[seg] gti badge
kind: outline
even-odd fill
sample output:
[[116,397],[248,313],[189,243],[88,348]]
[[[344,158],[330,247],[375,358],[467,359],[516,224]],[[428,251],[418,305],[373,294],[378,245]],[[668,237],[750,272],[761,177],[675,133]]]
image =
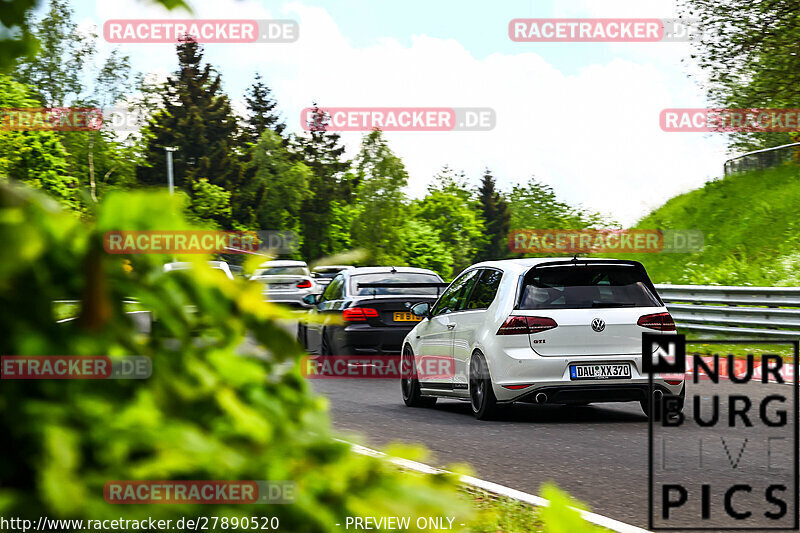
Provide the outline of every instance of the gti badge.
[[605,321],[599,318],[596,318],[592,320],[591,325],[592,329],[596,332],[602,332],[605,328]]

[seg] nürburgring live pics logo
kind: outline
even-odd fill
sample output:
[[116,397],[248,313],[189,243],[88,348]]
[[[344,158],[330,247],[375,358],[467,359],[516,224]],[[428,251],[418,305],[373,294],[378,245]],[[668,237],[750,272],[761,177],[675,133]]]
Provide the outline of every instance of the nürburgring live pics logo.
[[[687,359],[686,340],[682,335],[643,334],[643,370],[648,376],[651,403],[648,446],[649,486],[649,530],[797,530],[800,521],[798,495],[798,341],[774,340],[704,340],[697,342],[740,354],[702,356],[693,353]],[[793,353],[792,361],[777,352],[788,354],[787,346]],[[685,379],[682,389],[674,385],[683,375]]]

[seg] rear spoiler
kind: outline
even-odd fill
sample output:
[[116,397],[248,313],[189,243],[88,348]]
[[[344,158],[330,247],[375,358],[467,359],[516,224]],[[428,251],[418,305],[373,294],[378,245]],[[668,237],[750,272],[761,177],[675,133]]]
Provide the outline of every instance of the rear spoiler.
[[642,263],[632,260],[618,260],[598,259],[578,258],[576,257],[570,260],[556,261],[548,261],[537,264],[530,268],[520,279],[518,284],[516,300],[514,308],[518,310],[525,278],[532,272],[537,269],[553,266],[575,266],[606,265],[611,266],[618,265],[629,266],[637,269],[641,275],[645,284],[662,306],[664,305],[663,301],[649,277]]
[[[422,288],[437,287],[437,298],[439,295],[439,289],[449,286],[449,283],[445,282],[379,282],[375,283],[358,283],[356,288],[372,288],[372,289],[393,287],[391,288]],[[374,289],[373,291],[373,296],[376,296]]]

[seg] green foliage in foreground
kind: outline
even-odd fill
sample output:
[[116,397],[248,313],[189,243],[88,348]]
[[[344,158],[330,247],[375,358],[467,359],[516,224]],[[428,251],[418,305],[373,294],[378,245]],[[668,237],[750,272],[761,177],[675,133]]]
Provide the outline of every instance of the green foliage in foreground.
[[550,504],[546,507],[536,507],[519,501],[498,497],[492,497],[470,494],[474,506],[480,511],[477,519],[470,526],[470,533],[530,533],[534,532],[553,533],[601,533],[608,530],[590,524],[582,518],[578,509],[586,509],[585,505],[574,499],[551,483],[547,483],[542,486],[542,496],[549,500]]
[[598,533],[604,530],[584,521],[577,509],[585,509],[584,505],[553,485],[548,483],[542,487],[542,496],[550,502],[549,506],[542,508],[539,514],[544,525],[543,531],[550,533]]
[[800,286],[800,166],[786,165],[769,170],[738,174],[707,183],[704,187],[673,198],[639,222],[636,227],[644,228],[698,229],[703,231],[705,243],[704,252],[691,254],[677,253],[644,254],[620,256],[643,261],[654,283],[671,283],[770,286]]
[[470,533],[527,532],[535,532],[542,531],[542,522],[538,515],[538,510],[530,505],[513,500],[472,496],[473,504],[481,511],[479,517],[470,527]]
[[[7,380],[0,389],[0,420],[6,446],[0,460],[0,516],[34,519],[39,516],[68,519],[176,519],[200,516],[237,517],[278,516],[281,530],[296,532],[338,531],[347,516],[447,516],[477,532],[558,531],[585,531],[583,523],[564,494],[545,488],[554,505],[542,512],[516,502],[469,500],[460,495],[454,474],[422,475],[399,471],[389,462],[352,453],[349,446],[333,439],[324,400],[313,395],[300,373],[297,361],[302,352],[293,337],[275,323],[295,315],[262,301],[259,285],[230,280],[207,267],[204,256],[196,260],[193,271],[165,275],[162,264],[172,258],[154,255],[107,255],[101,237],[108,230],[190,229],[182,215],[185,197],[151,192],[106,194],[91,222],[80,220],[37,190],[0,184],[0,242],[5,243],[0,269],[0,353],[8,355],[142,355],[152,358],[152,376],[145,380]],[[287,505],[111,505],[103,499],[104,484],[116,480],[288,480],[297,483],[298,501]],[[147,337],[137,334],[124,312],[134,309],[152,310],[161,324]],[[241,353],[246,333],[251,333],[268,354]],[[404,446],[396,448],[406,459],[423,459],[420,448]],[[79,299],[81,304],[54,304],[54,300]],[[69,316],[77,319],[59,325],[56,320]],[[139,304],[123,303],[124,298],[135,298]]]
[[[152,358],[153,376],[146,380],[5,380],[0,391],[0,424],[4,429],[5,451],[0,458],[0,516],[109,519],[176,518],[183,516],[279,516],[282,531],[334,532],[347,515],[455,515],[464,522],[467,507],[449,476],[418,476],[401,473],[380,460],[351,453],[348,446],[333,440],[323,399],[313,396],[294,363],[301,353],[293,338],[275,324],[285,312],[262,301],[258,286],[226,280],[198,261],[192,275],[164,274],[161,265],[170,258],[152,255],[111,256],[103,251],[102,234],[109,230],[186,229],[178,199],[163,193],[110,193],[102,200],[93,223],[79,220],[36,191],[0,184],[0,242],[4,243],[0,272],[0,353],[22,355],[144,355]],[[193,506],[189,505],[110,505],[103,500],[103,487],[108,481],[140,479],[239,480],[291,480],[297,482],[299,499],[292,505]],[[134,297],[158,315],[164,325],[147,338],[138,336],[124,314],[123,297]],[[57,325],[52,300],[78,297],[82,303],[77,321]],[[235,353],[249,330],[270,355],[258,358]],[[278,372],[278,365],[288,362],[289,370]],[[200,339],[189,332],[202,331]]]

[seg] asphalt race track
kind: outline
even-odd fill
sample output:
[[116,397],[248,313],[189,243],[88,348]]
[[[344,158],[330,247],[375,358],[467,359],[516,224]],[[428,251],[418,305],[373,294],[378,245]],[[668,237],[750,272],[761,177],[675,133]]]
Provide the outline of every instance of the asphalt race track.
[[[426,463],[441,467],[456,463],[469,463],[478,477],[538,495],[542,482],[552,480],[589,505],[592,511],[641,527],[648,527],[648,422],[637,403],[598,404],[582,407],[519,404],[504,412],[498,421],[481,422],[474,419],[468,403],[455,400],[440,400],[433,409],[408,408],[402,402],[399,381],[330,379],[313,381],[314,389],[328,398],[335,427],[348,440],[376,448],[397,441],[425,444],[433,453]],[[683,447],[684,460],[690,462],[697,453],[691,444],[702,436],[708,444],[726,435],[733,454],[738,453],[742,441],[740,428],[716,427],[710,430],[687,424],[675,433]],[[732,481],[724,469],[722,447],[706,444],[707,465],[723,466],[706,474],[708,482],[726,486]],[[780,392],[788,396],[788,407],[793,408],[791,387],[784,385],[757,385],[747,385],[756,388],[755,397]],[[742,386],[717,385],[723,395],[743,393]],[[791,452],[773,454],[773,460],[791,466]],[[766,509],[763,495],[754,493],[741,499],[751,499]],[[790,416],[789,426],[782,428],[790,447],[793,429]],[[753,417],[758,418],[758,403],[754,400]],[[741,462],[749,461],[751,451],[749,447]],[[691,417],[692,407],[689,401],[685,413]],[[764,451],[753,449],[757,460]],[[727,423],[727,408],[720,419]]]

